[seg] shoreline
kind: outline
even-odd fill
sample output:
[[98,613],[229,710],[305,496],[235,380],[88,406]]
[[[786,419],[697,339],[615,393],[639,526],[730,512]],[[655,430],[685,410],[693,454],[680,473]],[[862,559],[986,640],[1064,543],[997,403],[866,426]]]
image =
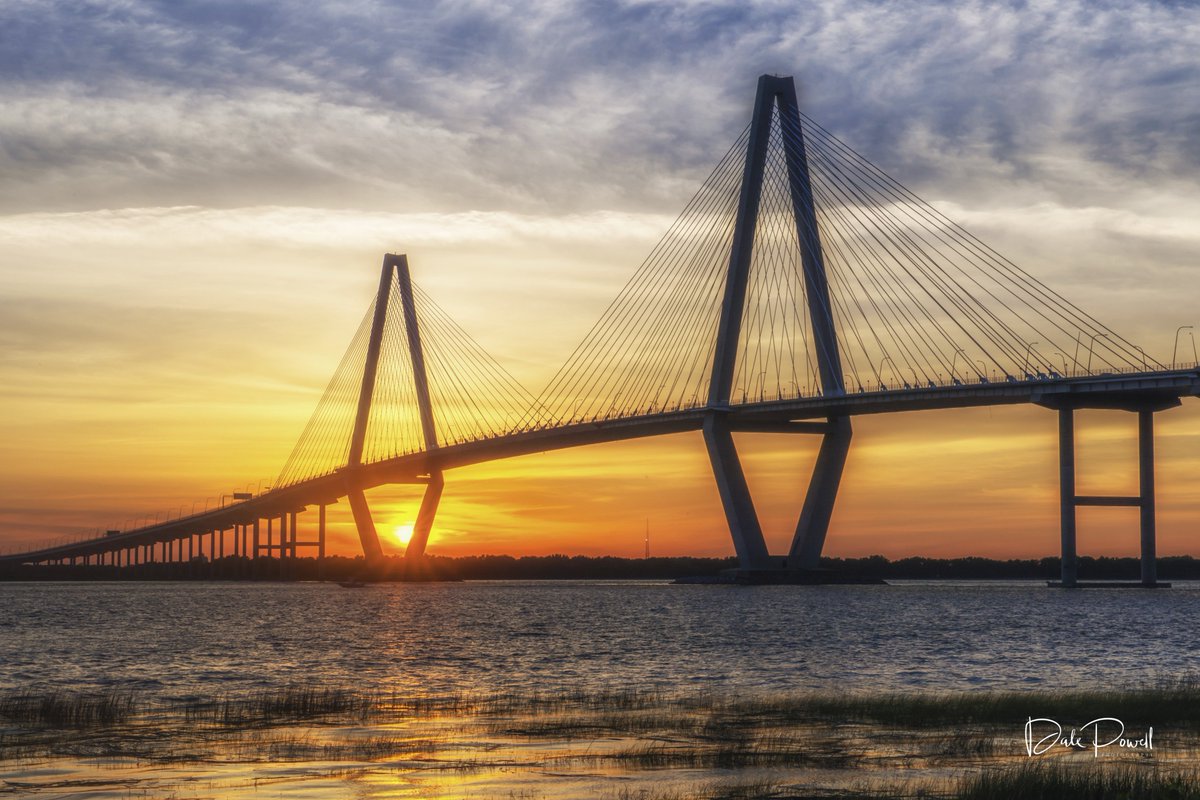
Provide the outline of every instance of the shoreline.
[[[197,559],[187,562],[120,567],[73,565],[0,565],[0,581],[137,581],[156,580],[309,581],[314,580],[380,582],[500,580],[677,580],[715,579],[737,566],[735,558],[669,557],[633,558],[552,555],[513,557],[509,556],[427,557],[411,564],[398,555],[370,565],[361,557],[328,556],[323,563],[313,558],[292,559],[228,557],[212,561]],[[821,571],[836,574],[847,583],[873,583],[910,580],[984,581],[989,580],[1053,581],[1059,579],[1059,558],[998,560],[973,557],[938,559],[915,557],[894,560],[873,556],[862,558],[822,558]],[[1138,574],[1138,558],[1079,557],[1080,581],[1133,581]],[[1158,574],[1161,581],[1200,580],[1200,559],[1192,556],[1167,556],[1158,558]]]

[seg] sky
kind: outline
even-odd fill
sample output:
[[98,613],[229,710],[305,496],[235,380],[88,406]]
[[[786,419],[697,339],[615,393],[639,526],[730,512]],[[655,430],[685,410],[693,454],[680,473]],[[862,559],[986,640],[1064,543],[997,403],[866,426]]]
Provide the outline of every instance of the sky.
[[[417,282],[528,388],[539,389],[597,318],[747,123],[758,74],[796,75],[805,113],[1023,267],[1160,360],[1169,362],[1178,326],[1200,324],[1200,65],[1200,8],[1175,2],[526,2],[24,2],[0,5],[0,550],[221,504],[229,493],[271,486],[372,298],[383,252],[407,252]],[[826,554],[1028,557],[1057,553],[1056,417],[1042,408],[999,408],[860,418]],[[430,552],[641,554],[647,527],[654,554],[724,555],[733,552],[699,433],[498,461],[450,472]],[[1159,553],[1195,553],[1200,507],[1200,400],[1158,416]],[[772,548],[785,550],[816,450],[813,438],[738,437]],[[1078,421],[1080,492],[1134,494],[1136,423],[1128,413],[1084,412]],[[1079,551],[1086,555],[1136,555],[1136,517],[1129,509],[1081,509]],[[416,516],[413,487],[386,487],[369,495],[386,544]],[[334,549],[352,554],[357,544],[340,504],[334,518]]]

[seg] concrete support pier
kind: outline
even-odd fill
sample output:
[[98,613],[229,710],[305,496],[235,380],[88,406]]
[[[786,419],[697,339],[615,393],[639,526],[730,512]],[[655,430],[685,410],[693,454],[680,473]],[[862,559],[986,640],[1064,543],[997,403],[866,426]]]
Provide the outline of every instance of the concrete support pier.
[[[1064,404],[1057,406],[1059,419],[1061,572],[1061,580],[1049,585],[1064,588],[1115,588],[1130,587],[1163,588],[1171,585],[1157,581],[1154,464],[1154,414],[1165,407],[1158,404],[1143,403],[1116,407],[1138,413],[1139,491],[1136,496],[1080,495],[1076,493],[1075,437],[1074,413],[1080,406]],[[1138,507],[1140,514],[1140,582],[1097,582],[1081,583],[1078,579],[1077,550],[1077,516],[1077,506]]]
[[703,427],[703,434],[728,525],[742,570],[768,570],[772,565],[763,534],[749,491],[727,420],[723,414],[712,413],[706,417]]
[[1075,486],[1074,408],[1060,408],[1059,413],[1060,506],[1061,562],[1061,583],[1064,588],[1073,588],[1077,583],[1076,519],[1075,500]]
[[804,570],[817,570],[834,508],[838,491],[851,443],[852,429],[849,418],[841,417],[828,419],[828,429],[823,438],[814,467],[813,473],[800,515],[787,562],[789,567]]
[[1154,586],[1157,582],[1156,559],[1156,538],[1154,468],[1154,439],[1153,411],[1143,410],[1139,412],[1139,464],[1141,571],[1141,581],[1144,586]]

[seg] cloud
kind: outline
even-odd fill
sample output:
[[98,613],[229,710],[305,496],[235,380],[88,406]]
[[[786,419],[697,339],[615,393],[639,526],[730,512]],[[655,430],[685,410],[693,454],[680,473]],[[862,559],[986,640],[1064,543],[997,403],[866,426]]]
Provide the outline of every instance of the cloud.
[[[745,125],[756,75],[769,70],[799,75],[807,110],[904,180],[980,202],[1009,181],[1063,202],[1079,202],[1081,190],[1114,201],[1128,181],[1154,181],[1200,164],[1200,75],[1191,55],[1200,13],[1184,3],[874,3],[844,0],[813,4],[540,2],[531,4],[316,2],[297,14],[291,4],[113,2],[15,3],[0,13],[7,34],[0,55],[7,79],[0,93],[0,168],[23,189],[5,196],[2,208],[48,209],[175,205],[305,205],[452,210],[479,208],[560,213],[618,207],[669,211]],[[1070,166],[1045,184],[1042,165],[1057,157]],[[1104,166],[1103,182],[1090,177],[1093,166]]]

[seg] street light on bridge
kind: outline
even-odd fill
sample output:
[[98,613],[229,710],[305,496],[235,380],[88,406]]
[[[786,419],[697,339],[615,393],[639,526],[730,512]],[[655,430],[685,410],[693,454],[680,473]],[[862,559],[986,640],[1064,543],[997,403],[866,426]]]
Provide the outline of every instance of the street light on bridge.
[[1111,342],[1111,337],[1105,333],[1096,333],[1098,334],[1093,334],[1089,343],[1089,350],[1087,368],[1088,374],[1091,374],[1091,369],[1092,357],[1094,350],[1094,345],[1097,338],[1109,338]]
[[880,371],[876,374],[880,382],[880,389],[885,390],[886,388],[883,383],[882,369],[887,362],[891,362],[894,374],[896,371],[896,364],[892,357],[889,355],[884,357],[880,363]]
[[[1175,367],[1179,339],[1180,333],[1184,330],[1193,330],[1195,326],[1189,325],[1179,326],[1176,331],[1172,359],[1172,367]],[[1192,340],[1195,360],[1195,345],[1194,334],[1192,334]]]
[[1022,368],[1022,372],[1028,379],[1029,375],[1029,371],[1028,368],[1030,355],[1034,346],[1041,343],[1038,341],[1034,341],[1029,343],[1028,342],[1024,363]]

